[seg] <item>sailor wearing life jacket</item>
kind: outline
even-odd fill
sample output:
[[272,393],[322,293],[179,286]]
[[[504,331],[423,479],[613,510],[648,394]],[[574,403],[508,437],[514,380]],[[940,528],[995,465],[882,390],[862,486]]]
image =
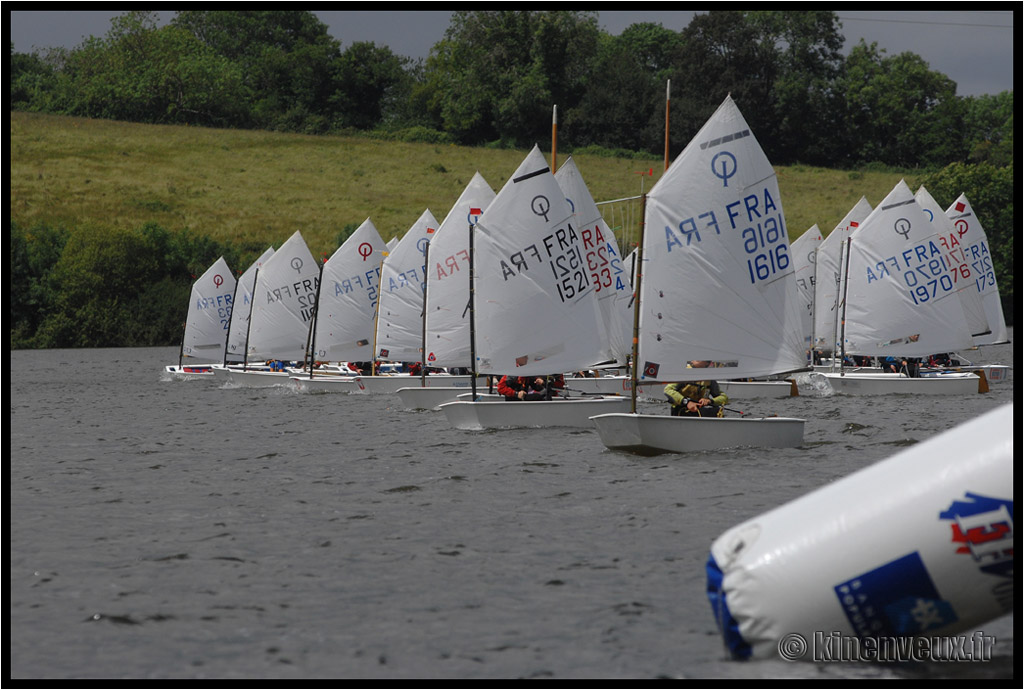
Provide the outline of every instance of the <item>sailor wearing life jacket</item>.
[[565,385],[562,375],[555,376],[520,377],[510,376],[503,376],[497,386],[497,392],[505,397],[505,401],[526,400],[551,400],[553,389],[564,389]]
[[[723,417],[723,408],[728,402],[728,397],[721,389],[716,380],[703,380],[702,381],[682,382],[671,383],[665,386],[664,392],[671,405],[671,415],[676,416]],[[710,366],[710,361],[694,361],[690,363],[690,368],[704,368]]]

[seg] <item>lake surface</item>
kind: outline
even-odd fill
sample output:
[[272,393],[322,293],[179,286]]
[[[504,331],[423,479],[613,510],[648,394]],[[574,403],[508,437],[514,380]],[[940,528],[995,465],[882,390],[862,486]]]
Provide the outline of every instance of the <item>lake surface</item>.
[[[777,660],[739,662],[728,659],[705,596],[705,564],[712,541],[731,527],[1014,399],[1012,378],[966,399],[898,396],[867,398],[832,396],[804,388],[796,399],[732,401],[746,411],[807,418],[804,446],[794,449],[745,449],[643,458],[606,450],[592,430],[455,431],[440,412],[404,411],[397,397],[296,393],[287,388],[241,389],[200,380],[168,380],[160,371],[177,360],[176,348],[12,351],[9,487],[10,677],[17,679],[502,679],[924,678],[989,679],[1013,677],[1014,624],[1012,615],[980,628],[997,640],[991,662],[954,664],[818,664]],[[968,353],[974,362],[1012,363],[1012,344]]]

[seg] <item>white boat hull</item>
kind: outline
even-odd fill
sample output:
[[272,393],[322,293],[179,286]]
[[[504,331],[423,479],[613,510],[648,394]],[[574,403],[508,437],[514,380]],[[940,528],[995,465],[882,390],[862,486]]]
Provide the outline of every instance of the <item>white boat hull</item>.
[[834,393],[848,395],[886,395],[899,394],[922,395],[969,395],[981,392],[981,378],[975,374],[967,373],[946,374],[941,376],[919,377],[912,378],[897,374],[831,373],[822,373],[816,372],[810,376],[820,377],[827,382]]
[[590,417],[601,414],[627,411],[632,406],[629,397],[609,397],[556,399],[549,401],[514,401],[494,400],[477,402],[461,400],[442,404],[440,408],[454,428],[465,430],[563,427],[582,428],[593,428]]
[[302,376],[292,376],[290,382],[297,391],[305,393],[352,393],[355,386],[353,376],[320,376],[314,375],[311,379],[308,375]]
[[[730,398],[744,400],[756,398],[785,398],[799,395],[796,383],[790,380],[768,381],[723,381],[718,381],[721,388]],[[629,395],[631,384],[629,376],[607,376],[592,378],[566,378],[566,389],[572,392],[607,395]],[[638,395],[643,398],[660,402],[666,400],[663,391],[665,384],[641,384],[638,388]]]
[[[359,394],[396,394],[399,388],[420,386],[422,382],[427,387],[444,387],[463,388],[462,392],[470,391],[472,384],[472,377],[468,375],[458,375],[436,374],[422,378],[406,374],[407,375],[379,376],[358,376],[353,378],[352,388],[349,392]],[[478,386],[486,387],[486,378],[478,378]]]
[[966,366],[949,369],[932,370],[926,369],[921,370],[921,377],[929,377],[945,375],[954,372],[964,373],[962,372],[975,373],[981,372],[985,375],[987,383],[1001,383],[1007,380],[1010,367],[1006,365],[979,365],[975,366]]
[[281,386],[289,384],[291,375],[287,372],[264,371],[258,370],[242,370],[229,368],[223,370],[226,374],[227,380],[234,385],[244,387],[262,387]]
[[194,378],[214,378],[216,374],[214,366],[208,365],[169,365],[164,368],[165,373],[175,378],[189,379]]
[[627,413],[598,415],[591,419],[599,434],[604,445],[610,449],[645,455],[711,450],[733,447],[796,447],[803,444],[805,419],[774,417],[755,418],[745,417],[712,417],[708,418]]
[[[439,410],[441,405],[445,403],[471,399],[473,394],[469,386],[436,386],[420,387],[400,387],[396,392],[405,408],[411,410]],[[503,396],[492,395],[487,392],[487,387],[478,383],[477,399],[504,400]]]

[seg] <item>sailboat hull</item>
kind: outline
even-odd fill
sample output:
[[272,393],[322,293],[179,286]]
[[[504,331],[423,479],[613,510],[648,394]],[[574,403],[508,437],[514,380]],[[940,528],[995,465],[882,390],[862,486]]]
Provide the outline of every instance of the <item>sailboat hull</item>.
[[440,408],[453,427],[464,430],[564,427],[581,428],[593,428],[590,418],[596,415],[627,411],[631,405],[630,398],[610,397],[567,399],[557,399],[549,401],[470,401],[462,400],[441,404]]
[[[419,387],[421,386],[399,388],[396,392],[406,410],[439,410],[442,404],[461,400],[468,400],[472,398],[472,390],[470,385],[464,386],[435,386]],[[492,396],[487,393],[486,383],[478,383],[477,400],[504,400],[503,396]]]
[[794,447],[802,445],[805,421],[801,419],[778,417],[757,418],[737,417],[707,418],[625,413],[599,415],[591,419],[605,446],[610,449],[644,455],[653,455],[746,446],[765,447]]
[[[349,392],[357,394],[395,394],[400,388],[418,386],[422,383],[427,387],[448,387],[461,388],[463,393],[469,391],[472,385],[472,377],[468,375],[458,375],[436,374],[423,378],[407,375],[383,376],[360,376],[354,378]],[[485,379],[478,379],[478,385],[485,385]]]
[[1010,367],[1006,365],[978,365],[974,366],[966,366],[949,369],[930,369],[922,368],[920,375],[926,377],[944,376],[950,373],[958,372],[983,373],[988,383],[1000,383],[1006,381]]
[[287,372],[256,370],[246,370],[232,369],[228,368],[223,370],[227,376],[227,380],[233,385],[243,387],[260,387],[281,386],[288,385],[290,380],[290,374]]
[[[731,399],[776,398],[792,397],[799,394],[795,383],[789,380],[777,381],[718,381],[720,387]],[[591,378],[566,378],[567,390],[591,394],[614,395],[629,395],[632,380],[627,376],[606,376]],[[638,394],[641,398],[664,402],[663,384],[641,384],[638,389]]]
[[823,378],[835,393],[847,395],[887,395],[898,394],[921,395],[969,395],[983,392],[982,379],[974,373],[955,373],[938,376],[918,377],[912,378],[896,374],[840,373],[824,373],[816,372],[810,376]]
[[211,378],[215,377],[215,371],[212,365],[169,365],[165,367],[165,373],[174,378]]

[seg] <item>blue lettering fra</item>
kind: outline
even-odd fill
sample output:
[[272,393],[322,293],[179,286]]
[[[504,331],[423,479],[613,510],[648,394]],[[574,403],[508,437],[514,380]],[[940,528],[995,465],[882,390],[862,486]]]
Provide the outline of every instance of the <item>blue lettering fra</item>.
[[[683,238],[678,237],[675,230],[669,226],[665,226],[666,244],[667,251],[671,252],[674,247],[683,247],[683,239],[685,239],[685,246],[690,246],[693,241],[700,242],[702,238],[696,220],[692,217],[681,221],[678,225],[678,231],[683,234]],[[697,216],[697,219],[708,219],[703,227],[713,229],[717,235],[720,231],[714,211],[710,211]]]

